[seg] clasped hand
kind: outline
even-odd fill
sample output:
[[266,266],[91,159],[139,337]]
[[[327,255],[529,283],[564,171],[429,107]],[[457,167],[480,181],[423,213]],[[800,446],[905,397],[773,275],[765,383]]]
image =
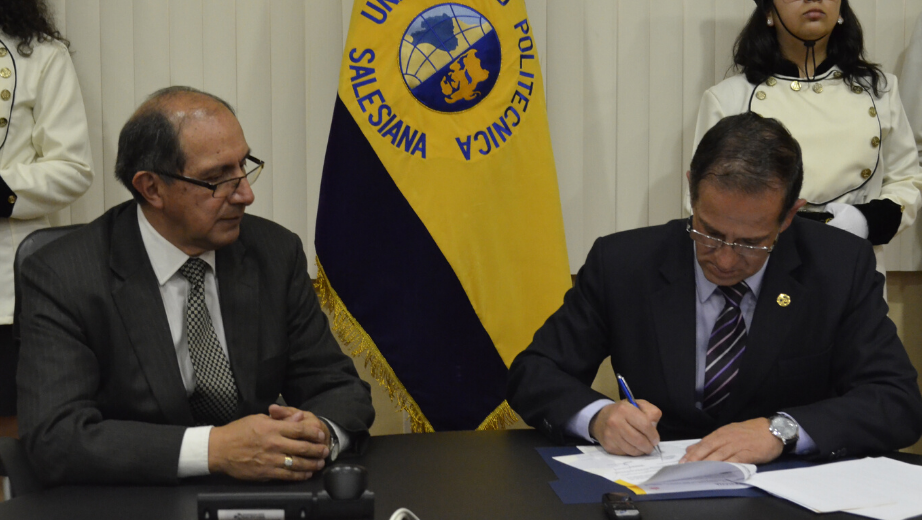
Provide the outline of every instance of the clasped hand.
[[[248,416],[220,427],[213,428],[210,433],[208,458],[210,473],[223,473],[242,480],[305,480],[324,467],[324,460],[329,454],[330,433],[325,424],[312,413],[289,407],[270,405],[269,415],[261,414]],[[286,466],[286,457],[291,457],[291,466]]]
[[[636,400],[638,408],[625,401],[610,404],[601,409],[589,424],[590,433],[607,452],[617,455],[637,456],[651,453],[661,440],[656,427],[663,413],[656,406],[644,400]],[[783,443],[769,432],[769,421],[765,418],[758,418],[747,421],[726,425],[716,430],[688,448],[680,463],[704,460],[713,460],[757,464],[770,462],[782,453]]]

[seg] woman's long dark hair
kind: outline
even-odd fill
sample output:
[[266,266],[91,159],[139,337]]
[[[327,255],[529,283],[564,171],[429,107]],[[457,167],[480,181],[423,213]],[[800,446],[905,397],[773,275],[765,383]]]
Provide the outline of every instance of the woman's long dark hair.
[[0,29],[5,33],[18,39],[17,49],[22,56],[29,56],[32,52],[32,40],[43,42],[53,40],[61,41],[65,46],[70,47],[70,42],[63,37],[54,25],[52,16],[44,0],[3,0],[0,9]]
[[[827,46],[827,59],[839,67],[847,84],[851,86],[858,84],[863,87],[871,89],[876,97],[886,86],[886,77],[878,64],[866,61],[863,40],[863,32],[859,21],[846,0],[841,0],[840,15],[844,20],[843,24],[836,26],[829,38]],[[766,25],[766,17],[772,10],[772,0],[760,0],[748,22],[737,38],[734,47],[734,63],[746,76],[748,81],[753,84],[761,83],[778,70],[786,60],[782,55],[775,29]]]

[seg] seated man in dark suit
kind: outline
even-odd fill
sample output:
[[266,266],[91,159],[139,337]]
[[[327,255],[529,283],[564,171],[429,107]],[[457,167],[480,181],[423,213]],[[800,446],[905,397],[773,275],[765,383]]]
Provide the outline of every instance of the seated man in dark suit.
[[[804,174],[799,146],[779,122],[752,113],[724,119],[705,135],[694,154],[689,175],[694,216],[658,226],[618,233],[596,240],[561,308],[537,331],[532,344],[515,359],[510,369],[509,403],[526,421],[556,440],[597,441],[610,453],[634,455],[650,453],[660,440],[703,438],[687,450],[684,460],[725,460],[753,463],[769,462],[785,452],[827,459],[893,450],[915,443],[922,432],[922,401],[914,370],[889,318],[883,296],[884,278],[876,272],[874,255],[866,240],[795,215],[806,203],[798,197]],[[610,355],[612,367],[630,383],[638,405],[613,401],[589,388],[599,366]]]
[[[276,224],[244,213],[255,198],[251,186],[264,165],[252,155],[231,106],[216,97],[185,87],[171,87],[154,93],[128,120],[119,137],[116,176],[133,194],[135,200],[114,207],[95,221],[36,252],[23,265],[22,345],[19,372],[20,434],[36,471],[47,483],[170,483],[184,477],[220,473],[243,479],[307,479],[341,450],[361,446],[374,417],[369,388],[335,342],[311,286],[303,246],[296,235]],[[274,405],[280,394],[291,407]]]

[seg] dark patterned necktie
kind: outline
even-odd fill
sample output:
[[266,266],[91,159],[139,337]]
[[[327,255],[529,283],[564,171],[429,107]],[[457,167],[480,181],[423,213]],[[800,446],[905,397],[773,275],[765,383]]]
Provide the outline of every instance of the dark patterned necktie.
[[746,347],[747,334],[740,306],[741,301],[750,288],[744,282],[731,286],[717,286],[725,298],[725,305],[715,324],[709,339],[706,357],[705,380],[703,392],[703,410],[714,416],[726,401],[738,373],[741,359]]
[[188,345],[194,371],[195,389],[190,399],[193,417],[198,425],[225,425],[235,417],[237,408],[237,388],[228,360],[218,340],[205,302],[204,277],[207,266],[206,262],[198,258],[189,258],[179,271],[190,282],[186,311],[186,321]]

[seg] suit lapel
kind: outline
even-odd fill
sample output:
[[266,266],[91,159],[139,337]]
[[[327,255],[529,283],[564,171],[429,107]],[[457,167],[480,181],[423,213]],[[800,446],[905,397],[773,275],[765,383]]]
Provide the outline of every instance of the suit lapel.
[[194,423],[179,369],[175,350],[157,281],[141,238],[135,204],[116,218],[113,228],[110,251],[110,267],[115,275],[112,292],[113,299],[151,390],[167,421],[174,424],[190,425]]
[[649,313],[653,316],[666,384],[672,402],[677,403],[686,420],[706,428],[713,420],[695,407],[696,330],[696,313],[695,309],[696,287],[694,276],[694,253],[691,241],[686,238],[683,231],[672,238],[679,246],[670,248],[670,253],[661,266],[662,286],[651,295]]
[[[246,255],[245,247],[239,240],[217,252],[216,257],[219,299],[231,366],[243,403],[256,403],[256,366],[258,361],[259,297],[259,286],[258,269],[254,261]],[[240,410],[240,414],[252,411]]]
[[[793,272],[801,263],[796,246],[796,226],[792,226],[782,234],[767,266],[759,296],[748,334],[746,351],[743,357],[735,387],[728,398],[727,404],[720,412],[719,417],[727,419],[738,416],[740,411],[750,402],[753,395],[761,386],[769,371],[765,368],[773,365],[790,331],[794,321],[792,313],[796,313],[798,302],[803,301],[805,287],[793,276]],[[782,305],[779,301],[780,295],[788,295],[789,305]]]

